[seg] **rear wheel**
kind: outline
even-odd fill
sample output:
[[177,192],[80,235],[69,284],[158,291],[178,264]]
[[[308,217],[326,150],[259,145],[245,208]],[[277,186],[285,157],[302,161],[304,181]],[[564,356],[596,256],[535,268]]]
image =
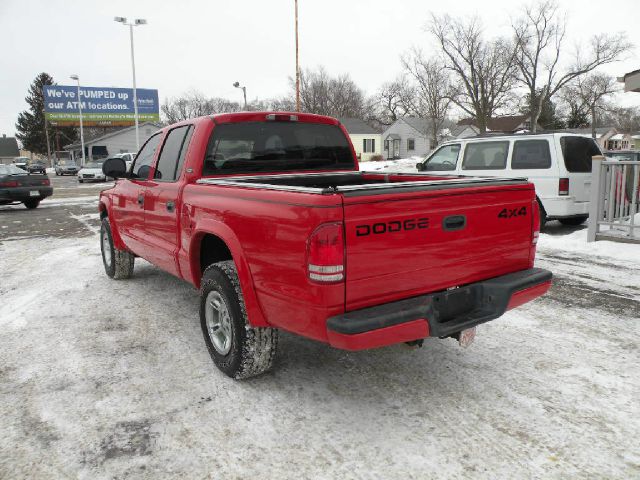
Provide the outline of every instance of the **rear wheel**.
[[539,200],[538,199],[539,211],[539,231],[543,230],[546,224],[547,220],[547,214],[543,206]]
[[129,252],[123,250],[119,250],[114,247],[112,235],[109,221],[106,216],[102,221],[100,234],[102,259],[106,274],[110,277],[116,280],[130,278],[133,273],[135,256]]
[[23,202],[26,208],[29,209],[34,209],[38,207],[41,200],[39,199],[28,199]]
[[559,220],[562,225],[569,226],[575,226],[583,224],[587,219],[589,215],[582,215],[584,216],[579,216],[559,219]]
[[201,288],[200,315],[204,339],[212,359],[218,368],[230,378],[243,379],[259,375],[267,371],[272,367],[277,347],[278,331],[272,328],[250,327],[235,265],[232,261],[223,261],[211,265],[204,271]]

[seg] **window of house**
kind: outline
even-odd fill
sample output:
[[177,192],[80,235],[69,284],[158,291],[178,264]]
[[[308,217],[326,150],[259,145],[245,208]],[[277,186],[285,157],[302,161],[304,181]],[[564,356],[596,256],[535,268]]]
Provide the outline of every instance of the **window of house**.
[[407,139],[407,149],[408,151],[412,151],[415,150],[415,139],[411,138]]
[[155,153],[162,137],[161,133],[159,133],[149,138],[140,151],[136,158],[135,164],[133,166],[132,172],[136,177],[143,178],[147,178],[148,176],[150,167],[155,157]]
[[512,156],[511,165],[513,169],[546,169],[551,167],[551,158],[548,140],[519,140],[514,142],[513,152]]
[[385,140],[384,143],[384,150],[387,151],[389,150],[389,140]]
[[168,133],[160,154],[155,171],[154,178],[163,181],[174,181],[178,177],[180,172],[178,168],[179,160],[184,158],[187,149],[188,143],[186,139],[190,127],[187,125],[173,129]]
[[468,143],[465,148],[462,166],[462,170],[489,170],[504,169],[506,166],[506,160],[510,142],[496,141],[494,142],[484,142]]
[[371,153],[375,152],[375,139],[363,139],[363,152],[366,153]]

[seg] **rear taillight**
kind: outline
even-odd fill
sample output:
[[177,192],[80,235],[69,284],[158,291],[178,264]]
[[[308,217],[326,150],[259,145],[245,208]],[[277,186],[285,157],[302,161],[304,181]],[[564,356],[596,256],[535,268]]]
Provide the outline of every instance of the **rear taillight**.
[[533,218],[532,221],[533,222],[532,229],[532,245],[536,245],[538,241],[540,232],[540,207],[537,201],[535,199],[532,203]]
[[20,184],[16,181],[9,181],[5,182],[0,182],[0,187],[16,187]]
[[308,276],[312,281],[322,283],[330,283],[339,282],[344,280],[344,247],[343,228],[341,223],[322,224],[311,235],[308,242],[307,262],[308,266]]
[[43,180],[42,180],[41,184],[44,185],[50,185],[50,181],[49,179],[45,179]]
[[569,178],[560,178],[559,181],[558,191],[558,195],[563,196],[569,195]]

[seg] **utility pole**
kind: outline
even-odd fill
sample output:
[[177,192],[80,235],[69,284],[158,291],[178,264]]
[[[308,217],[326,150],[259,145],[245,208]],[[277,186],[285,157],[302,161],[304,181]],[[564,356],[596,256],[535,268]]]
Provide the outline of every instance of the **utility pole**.
[[296,111],[300,113],[300,80],[299,57],[299,47],[298,24],[298,0],[295,0],[295,44],[296,66]]

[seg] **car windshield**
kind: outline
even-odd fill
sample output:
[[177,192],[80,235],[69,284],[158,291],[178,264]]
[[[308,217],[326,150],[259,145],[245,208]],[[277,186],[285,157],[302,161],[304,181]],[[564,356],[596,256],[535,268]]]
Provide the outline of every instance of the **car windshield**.
[[26,174],[25,170],[22,169],[12,164],[8,164],[6,165],[0,164],[0,175],[7,175]]
[[63,166],[76,166],[75,162],[70,160],[60,160],[59,164]]
[[83,167],[86,169],[101,169],[102,167],[103,162],[90,162],[92,163],[88,163]]

